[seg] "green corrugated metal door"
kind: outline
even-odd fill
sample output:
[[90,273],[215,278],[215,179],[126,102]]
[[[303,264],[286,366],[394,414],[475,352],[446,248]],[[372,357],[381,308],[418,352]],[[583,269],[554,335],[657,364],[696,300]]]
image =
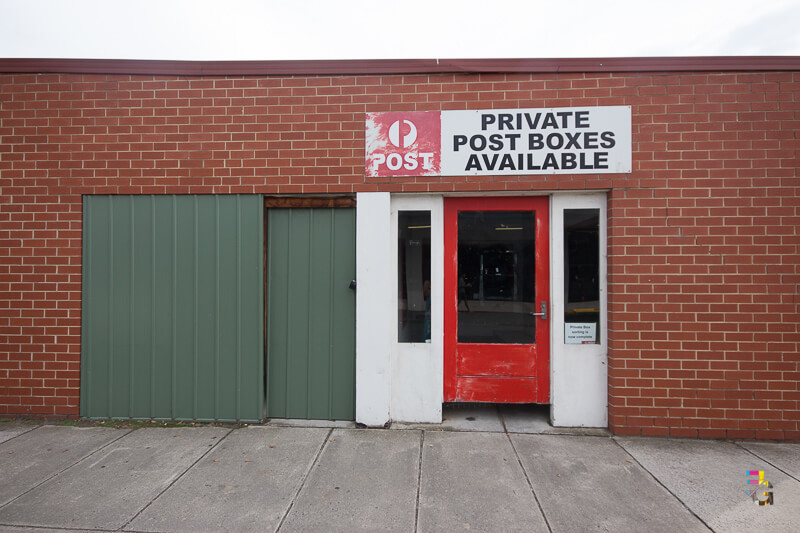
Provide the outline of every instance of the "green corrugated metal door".
[[348,287],[355,276],[355,208],[293,208],[289,209],[268,209],[267,222],[267,285],[267,417],[353,420],[355,413],[355,292]]
[[88,196],[84,197],[83,240],[83,280],[81,390],[81,415],[90,418],[117,418],[240,421],[263,420],[263,197],[252,195],[194,196]]

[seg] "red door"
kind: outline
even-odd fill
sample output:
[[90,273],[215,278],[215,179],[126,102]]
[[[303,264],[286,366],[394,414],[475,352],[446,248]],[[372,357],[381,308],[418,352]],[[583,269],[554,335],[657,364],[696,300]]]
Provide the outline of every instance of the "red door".
[[444,373],[444,401],[515,403],[549,403],[549,230],[548,197],[524,197],[519,198],[446,198],[444,205],[445,240]]

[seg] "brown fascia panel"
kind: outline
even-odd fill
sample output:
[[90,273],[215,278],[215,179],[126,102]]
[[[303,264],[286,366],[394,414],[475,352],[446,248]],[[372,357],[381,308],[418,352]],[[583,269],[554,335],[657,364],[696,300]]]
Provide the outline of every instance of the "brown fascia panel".
[[206,75],[259,75],[322,75],[450,73],[454,72],[475,73],[638,72],[711,71],[800,71],[800,56],[708,56],[702,57],[579,58],[543,59],[398,59],[376,60],[286,60],[264,61],[191,61],[169,60],[89,59],[0,58],[0,72],[11,73],[128,74],[201,76]]

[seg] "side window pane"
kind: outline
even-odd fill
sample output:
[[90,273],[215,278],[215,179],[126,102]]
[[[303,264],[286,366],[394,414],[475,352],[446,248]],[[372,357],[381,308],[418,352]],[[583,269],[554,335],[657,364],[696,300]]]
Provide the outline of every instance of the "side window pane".
[[564,214],[564,240],[565,344],[593,344],[599,342],[599,260],[599,209],[565,209]]
[[431,228],[431,216],[429,211],[399,211],[398,219],[398,342],[413,343],[429,342],[431,337]]

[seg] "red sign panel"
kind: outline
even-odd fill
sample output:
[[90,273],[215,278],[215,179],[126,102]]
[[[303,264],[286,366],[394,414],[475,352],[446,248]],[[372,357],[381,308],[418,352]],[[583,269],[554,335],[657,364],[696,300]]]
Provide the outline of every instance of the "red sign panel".
[[366,175],[370,177],[415,176],[441,175],[441,121],[439,112],[391,112],[366,114]]

